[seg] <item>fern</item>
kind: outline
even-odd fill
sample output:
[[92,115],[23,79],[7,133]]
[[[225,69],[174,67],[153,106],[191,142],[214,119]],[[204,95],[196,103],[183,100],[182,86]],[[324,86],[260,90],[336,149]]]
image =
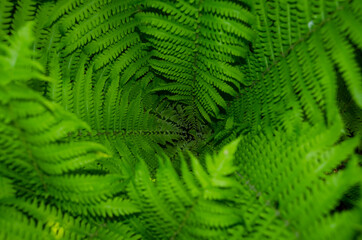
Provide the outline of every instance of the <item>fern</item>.
[[236,201],[229,197],[239,192],[237,182],[232,176],[234,169],[232,162],[233,158],[233,154],[236,149],[238,141],[235,141],[216,156],[208,156],[207,161],[207,172],[203,168],[195,157],[191,154],[192,170],[194,177],[183,159],[181,164],[182,180],[179,179],[168,158],[164,159],[160,159],[160,166],[157,173],[157,177],[152,181],[144,164],[141,163],[135,173],[135,176],[128,190],[131,198],[143,211],[140,217],[141,225],[145,226],[146,230],[145,234],[151,237],[158,236],[163,239],[209,239],[213,238],[218,239],[223,236],[227,236],[229,231],[240,231],[238,224],[242,223],[243,220],[241,215],[235,213]]
[[362,91],[361,66],[362,36],[359,30],[362,25],[362,2],[357,0],[272,0],[240,1],[218,0],[146,0],[92,0],[88,1],[72,0],[46,1],[25,0],[13,1],[4,0],[0,4],[0,239],[353,239],[359,239],[361,235],[361,119]]
[[[247,218],[247,224],[251,236],[256,239],[265,238],[280,238],[285,237],[289,239],[299,236],[303,239],[328,239],[332,238],[343,239],[352,239],[353,231],[342,219],[346,217],[358,222],[359,210],[349,211],[332,214],[333,209],[345,192],[359,182],[360,171],[356,157],[353,152],[359,141],[356,137],[336,145],[341,131],[341,122],[337,120],[334,126],[328,129],[318,126],[311,128],[303,125],[302,134],[291,134],[275,131],[273,135],[261,132],[257,134],[247,134],[240,144],[240,169],[237,173],[241,181],[257,199],[248,204],[255,209]],[[344,160],[352,158],[344,171],[336,174],[328,174]],[[268,233],[260,229],[282,228],[278,231]],[[327,225],[334,225],[329,231],[317,231],[327,227]],[[260,151],[261,147],[268,150]],[[284,149],[278,146],[288,146]]]
[[139,29],[149,36],[150,42],[153,49],[150,64],[152,68],[166,79],[165,84],[155,88],[154,91],[167,91],[171,93],[170,99],[179,101],[192,107],[192,115],[196,118],[200,119],[199,115],[210,122],[212,116],[216,117],[219,112],[219,107],[226,108],[226,103],[221,91],[233,96],[236,95],[235,87],[239,87],[241,83],[246,84],[236,63],[242,57],[246,56],[246,47],[249,41],[253,41],[254,35],[250,28],[253,18],[252,14],[248,11],[250,6],[242,2],[237,4],[229,2],[217,1],[197,1],[193,2],[179,1],[173,5],[169,2],[157,1],[147,1],[144,11],[136,15],[142,24]]
[[[73,218],[68,213],[63,213],[61,209],[67,209],[67,203],[75,203],[70,206],[80,205],[85,215],[90,211],[95,216],[124,215],[139,211],[135,208],[131,210],[132,204],[112,196],[124,189],[124,180],[119,176],[101,172],[90,174],[91,166],[87,175],[83,170],[93,162],[103,159],[108,156],[106,148],[102,145],[90,142],[71,142],[66,138],[69,132],[89,128],[85,123],[77,119],[75,115],[65,111],[60,106],[45,99],[36,92],[28,88],[24,82],[31,77],[36,78],[40,73],[31,67],[38,66],[30,57],[32,52],[29,51],[30,27],[21,29],[12,39],[10,46],[3,46],[9,54],[2,56],[1,123],[2,148],[1,161],[1,207],[6,212],[0,216],[3,227],[2,239],[27,238],[52,239],[63,237],[78,239],[91,235],[98,230],[96,226],[91,220]],[[10,77],[8,65],[15,66],[20,72]],[[29,227],[20,229],[13,226],[24,224]],[[88,203],[98,205],[98,209],[94,213],[93,206]],[[121,210],[119,203],[122,203],[127,210]],[[110,211],[109,208],[113,203],[117,205]],[[64,206],[58,208],[54,206],[60,206],[64,202]],[[11,222],[6,222],[8,218],[12,218]],[[104,186],[114,186],[111,188]]]

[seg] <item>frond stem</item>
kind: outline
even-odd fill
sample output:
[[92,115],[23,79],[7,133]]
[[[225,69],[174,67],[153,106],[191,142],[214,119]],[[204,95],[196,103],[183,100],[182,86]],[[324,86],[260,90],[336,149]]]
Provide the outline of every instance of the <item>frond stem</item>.
[[[336,11],[331,14],[331,16],[325,19],[318,24],[311,30],[310,31],[300,38],[293,44],[284,52],[281,52],[280,56],[275,59],[263,72],[261,75],[261,78],[265,78],[263,77],[270,72],[272,68],[276,66],[281,60],[282,59],[288,57],[289,55],[297,45],[308,40],[313,33],[319,30],[327,23],[334,19],[335,15],[341,10],[342,10],[346,7],[344,6],[340,6],[336,8]],[[255,85],[257,81],[253,81],[249,88],[251,88]],[[348,3],[350,2],[352,1],[348,1]]]

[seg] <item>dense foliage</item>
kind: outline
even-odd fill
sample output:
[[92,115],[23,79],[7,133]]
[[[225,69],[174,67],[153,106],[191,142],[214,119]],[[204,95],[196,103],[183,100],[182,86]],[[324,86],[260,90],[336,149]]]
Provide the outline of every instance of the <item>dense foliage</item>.
[[361,239],[362,202],[361,198],[362,70],[362,1],[358,0],[60,0],[0,0],[0,239],[214,239]]

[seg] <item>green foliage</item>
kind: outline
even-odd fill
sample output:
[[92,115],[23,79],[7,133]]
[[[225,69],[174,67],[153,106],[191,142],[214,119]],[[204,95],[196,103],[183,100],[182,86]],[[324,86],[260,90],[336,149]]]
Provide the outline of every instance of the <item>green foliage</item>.
[[[34,64],[31,53],[28,48],[31,30],[29,26],[22,29],[12,37],[9,45],[1,45],[6,50],[1,59],[1,115],[1,156],[0,160],[1,178],[1,195],[0,202],[1,212],[2,239],[55,239],[63,237],[69,239],[80,239],[96,233],[102,229],[105,238],[112,237],[115,233],[106,227],[100,227],[91,219],[84,217],[74,217],[91,215],[96,217],[121,216],[137,212],[136,206],[127,199],[114,196],[124,191],[127,180],[118,175],[108,173],[91,166],[94,162],[103,160],[109,156],[105,147],[94,142],[78,141],[69,141],[68,134],[78,130],[89,130],[89,126],[80,120],[73,114],[66,111],[59,105],[46,99],[26,85],[26,81],[39,75],[39,64]],[[15,74],[10,74],[11,67],[16,67]],[[66,211],[72,209],[73,217]],[[125,236],[119,233],[118,237]]]
[[151,53],[150,66],[165,79],[165,83],[155,88],[154,91],[167,91],[173,94],[167,98],[192,106],[190,114],[195,115],[197,110],[205,120],[211,122],[210,116],[218,117],[219,107],[226,108],[226,103],[221,92],[234,96],[237,94],[235,87],[239,87],[241,83],[246,84],[242,76],[238,62],[247,55],[247,44],[254,39],[255,33],[249,28],[254,20],[252,14],[248,11],[252,5],[242,1],[238,2],[208,1],[179,1],[175,4],[161,1],[145,1],[145,9],[137,15],[141,22],[140,30],[147,35],[147,39],[151,44]]
[[[354,151],[360,140],[356,137],[337,144],[337,142],[341,134],[341,122],[337,120],[331,128],[302,126],[300,134],[291,134],[281,131],[274,132],[270,134],[260,132],[256,134],[247,134],[242,139],[236,157],[239,161],[238,173],[241,182],[258,196],[257,200],[249,205],[255,210],[246,216],[246,224],[249,228],[249,236],[255,239],[282,238],[290,239],[299,235],[302,239],[352,239],[354,234],[353,229],[344,219],[348,219],[352,222],[359,222],[360,209],[350,211],[338,212],[331,212],[338,202],[347,191],[360,182],[361,173]],[[332,171],[346,159],[351,159],[343,171],[331,174]],[[267,232],[262,229],[280,229],[275,232]]]
[[70,0],[48,1],[24,0],[1,0],[0,8],[0,239],[274,239],[357,239],[361,237],[362,196],[361,188],[362,34],[362,2],[357,0],[258,0],[254,1],[210,0]]
[[234,141],[233,143],[227,146],[217,156],[207,156],[206,160],[207,172],[202,166],[198,160],[192,155],[190,155],[191,159],[192,171],[191,172],[182,156],[181,165],[181,174],[180,178],[173,168],[169,158],[164,159],[160,158],[160,165],[155,179],[151,179],[146,167],[144,164],[140,164],[130,185],[128,190],[130,197],[138,206],[142,211],[139,217],[140,223],[137,224],[144,227],[144,235],[149,237],[156,236],[162,239],[218,239],[233,235],[235,232],[239,233],[242,229],[243,217],[238,211],[236,199],[233,196],[241,193],[237,182],[233,176],[235,169],[233,162],[233,155],[237,147],[238,141]]

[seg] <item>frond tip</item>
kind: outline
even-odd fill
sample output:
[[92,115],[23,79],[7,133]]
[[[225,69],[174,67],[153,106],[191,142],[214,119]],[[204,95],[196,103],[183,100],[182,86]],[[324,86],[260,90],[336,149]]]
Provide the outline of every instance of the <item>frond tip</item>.
[[240,140],[238,139],[226,146],[217,155],[207,156],[207,170],[202,166],[197,158],[190,154],[192,165],[192,173],[188,167],[186,161],[182,158],[181,169],[182,173],[180,178],[168,158],[160,159],[160,165],[157,171],[156,179],[153,181],[147,173],[147,169],[142,162],[136,171],[134,180],[129,187],[129,194],[132,200],[136,202],[141,211],[140,214],[140,220],[148,229],[150,235],[163,238],[180,239],[225,239],[230,236],[230,232],[243,227],[243,219],[236,211],[236,204],[235,197],[238,193],[237,182],[234,178],[233,174],[236,169],[232,162],[235,151]]

